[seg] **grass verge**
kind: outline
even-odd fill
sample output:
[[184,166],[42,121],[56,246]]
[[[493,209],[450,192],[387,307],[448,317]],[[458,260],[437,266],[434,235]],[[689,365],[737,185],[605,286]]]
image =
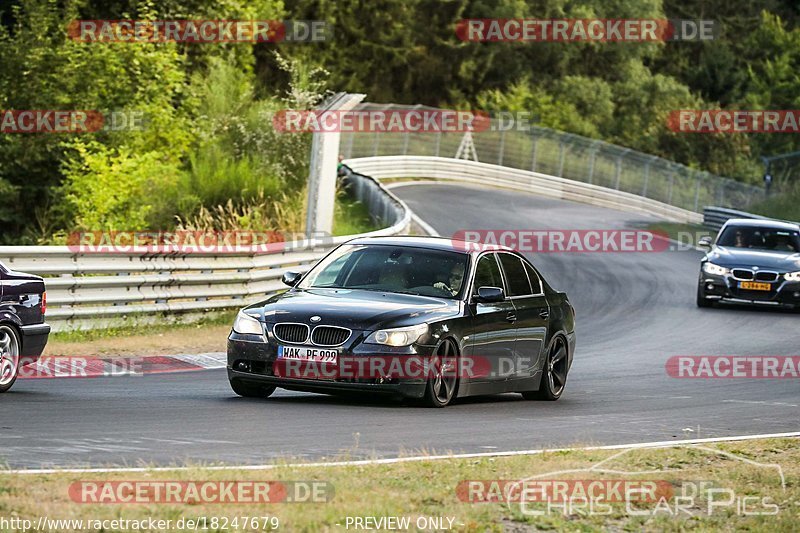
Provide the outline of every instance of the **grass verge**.
[[[236,517],[276,517],[282,531],[344,531],[355,528],[354,518],[408,517],[411,530],[433,529],[427,517],[439,518],[454,531],[530,531],[553,530],[588,531],[725,531],[742,530],[783,532],[795,531],[800,507],[800,448],[798,439],[781,438],[654,449],[555,452],[525,456],[437,460],[363,466],[279,466],[265,470],[211,470],[198,465],[184,470],[129,473],[71,473],[42,475],[0,474],[0,516],[14,516],[37,523],[40,517],[89,520],[115,519],[142,520],[149,518],[169,520],[198,519],[218,525],[209,530],[223,531],[222,520],[227,520],[229,530],[269,530],[273,527],[231,527]],[[294,488],[288,481],[321,482],[317,500],[306,503],[143,503],[76,503],[69,490],[75,482],[146,481],[217,482],[234,481],[278,481]],[[469,503],[469,492],[456,490],[468,480],[520,480],[534,476],[542,480],[616,480],[667,481],[672,490],[659,493],[663,500],[631,503],[576,499],[550,503]],[[106,531],[125,530],[107,525]],[[381,529],[374,523],[368,530]]]
[[343,191],[339,191],[335,205],[333,229],[334,236],[350,235],[369,232],[380,229],[372,220],[367,206],[361,202],[351,197]]

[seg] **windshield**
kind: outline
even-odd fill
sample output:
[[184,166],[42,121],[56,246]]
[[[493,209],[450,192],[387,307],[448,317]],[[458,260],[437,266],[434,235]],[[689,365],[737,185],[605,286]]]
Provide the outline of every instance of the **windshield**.
[[455,298],[461,293],[469,256],[462,253],[392,245],[346,245],[336,250],[313,269],[297,287],[302,288],[339,288],[358,289],[449,298]]
[[728,247],[764,250],[786,252],[800,252],[800,234],[795,230],[789,230],[778,228],[743,226],[732,225],[727,227],[718,239],[717,245]]

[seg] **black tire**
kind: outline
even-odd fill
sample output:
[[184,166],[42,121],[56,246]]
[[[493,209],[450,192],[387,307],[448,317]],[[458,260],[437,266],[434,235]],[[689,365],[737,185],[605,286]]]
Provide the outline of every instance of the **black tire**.
[[20,361],[20,345],[19,338],[14,328],[8,325],[0,325],[0,393],[5,393],[12,387],[16,380],[19,373]]
[[697,307],[702,308],[708,308],[713,306],[713,302],[712,302],[706,298],[702,285],[699,284],[697,290],[697,300],[696,298]]
[[238,380],[230,380],[230,385],[233,391],[239,396],[251,398],[266,398],[273,394],[277,387],[273,386],[255,385],[244,383]]
[[427,381],[425,393],[423,400],[425,406],[437,408],[446,407],[456,398],[459,384],[457,350],[452,340],[444,339],[430,358],[430,369],[426,377]]
[[542,377],[539,389],[536,391],[526,391],[521,393],[524,399],[528,400],[555,401],[559,399],[563,393],[566,384],[568,371],[568,350],[566,341],[563,337],[557,336],[548,353],[547,358],[544,365]]

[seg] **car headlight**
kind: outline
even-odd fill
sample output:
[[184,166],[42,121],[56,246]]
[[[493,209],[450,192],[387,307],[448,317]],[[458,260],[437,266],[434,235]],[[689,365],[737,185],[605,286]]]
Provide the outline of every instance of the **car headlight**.
[[725,275],[730,273],[730,269],[723,267],[717,265],[709,262],[703,263],[703,271],[709,274],[716,275]]
[[240,311],[237,315],[233,325],[233,329],[236,333],[243,334],[263,335],[264,331],[261,323],[256,319],[247,314],[242,311]]
[[410,345],[418,341],[421,336],[428,332],[428,324],[424,323],[414,326],[390,329],[378,330],[369,335],[364,342],[367,344],[378,344],[398,347]]
[[800,271],[796,271],[798,272],[793,272],[784,274],[785,281],[800,282]]

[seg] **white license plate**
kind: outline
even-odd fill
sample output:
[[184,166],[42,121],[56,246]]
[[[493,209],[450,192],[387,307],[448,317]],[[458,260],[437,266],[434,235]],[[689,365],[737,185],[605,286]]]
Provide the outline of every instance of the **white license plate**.
[[336,363],[338,356],[338,351],[334,349],[326,349],[303,347],[284,346],[278,345],[278,358],[288,360],[311,361],[317,362]]

